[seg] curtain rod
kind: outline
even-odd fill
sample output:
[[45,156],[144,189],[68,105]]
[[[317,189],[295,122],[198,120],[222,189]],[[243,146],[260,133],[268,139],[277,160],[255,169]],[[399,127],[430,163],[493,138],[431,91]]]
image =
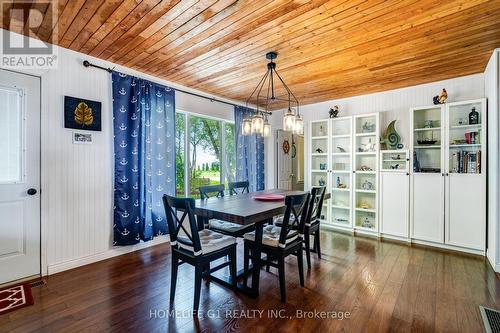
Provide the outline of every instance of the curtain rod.
[[[177,91],[198,97],[210,100],[212,102],[217,102],[233,106],[243,107],[241,105],[237,105],[229,102],[217,99],[218,98],[209,97],[199,94],[191,92],[176,88],[173,88]],[[87,59],[83,61],[83,66],[86,67],[92,67],[107,71],[108,73],[112,73],[114,69],[104,67],[94,64],[90,63]],[[269,115],[273,114],[271,112],[261,111],[261,112]]]

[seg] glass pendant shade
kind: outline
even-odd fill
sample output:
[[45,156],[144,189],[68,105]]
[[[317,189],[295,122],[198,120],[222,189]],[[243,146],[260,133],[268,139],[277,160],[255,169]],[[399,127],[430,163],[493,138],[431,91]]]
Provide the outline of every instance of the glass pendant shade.
[[284,114],[283,121],[283,130],[286,131],[295,131],[295,123],[296,117],[294,113],[290,110],[289,109],[285,115]]
[[251,119],[246,118],[248,119],[243,119],[242,124],[242,135],[250,135],[252,131],[252,123]]
[[264,120],[262,115],[257,113],[257,114],[252,117],[251,122],[251,133],[253,134],[262,135],[263,133],[264,124]]
[[271,125],[267,120],[264,122],[263,129],[263,137],[269,137],[271,134]]
[[304,123],[302,117],[299,115],[297,115],[295,119],[295,124],[294,133],[298,135],[303,135],[304,131]]

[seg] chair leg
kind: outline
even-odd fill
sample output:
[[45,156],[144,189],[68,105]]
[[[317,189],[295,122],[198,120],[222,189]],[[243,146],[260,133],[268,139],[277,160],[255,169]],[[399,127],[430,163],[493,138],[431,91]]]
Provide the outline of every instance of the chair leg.
[[[298,263],[299,275],[300,284],[303,288],[304,286],[304,280],[303,261],[303,254],[302,245],[301,245],[298,250],[297,253],[297,259]],[[306,249],[308,248],[307,246]]]
[[244,276],[243,283],[245,287],[247,286],[248,274],[249,270],[249,266],[250,248],[249,247],[245,242],[244,247]]
[[307,266],[309,270],[311,269],[311,265],[310,244],[310,235],[308,231],[304,233],[304,241],[306,254]]
[[284,257],[280,256],[278,259],[278,271],[280,288],[281,300],[281,302],[285,303],[286,301],[286,294],[285,275],[285,268]]
[[173,302],[175,297],[176,284],[178,268],[178,258],[174,255],[172,255],[172,259],[171,276],[170,298],[170,302]]
[[267,254],[266,263],[266,272],[270,272],[270,268],[271,258],[270,254]]
[[320,230],[318,229],[315,233],[315,238],[316,248],[318,259],[321,259],[321,255],[320,238]]
[[237,256],[236,251],[236,247],[235,247],[231,250],[231,254],[229,255],[230,265],[230,273],[232,282],[232,286],[235,291],[237,288],[237,267],[236,260]]
[[198,265],[196,266],[195,267],[195,285],[194,300],[193,311],[196,313],[198,311],[200,299],[201,290],[202,274],[203,266]]

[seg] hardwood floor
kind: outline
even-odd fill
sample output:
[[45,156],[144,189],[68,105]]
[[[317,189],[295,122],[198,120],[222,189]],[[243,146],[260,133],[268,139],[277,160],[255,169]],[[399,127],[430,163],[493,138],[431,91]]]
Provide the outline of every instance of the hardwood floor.
[[[271,267],[271,273],[261,272],[260,298],[254,299],[233,292],[213,283],[203,285],[200,306],[200,315],[194,321],[190,315],[193,299],[194,269],[187,265],[180,266],[175,305],[169,309],[170,252],[168,243],[47,277],[47,285],[33,288],[35,305],[0,316],[0,332],[192,332],[196,330],[207,332],[383,332],[392,331],[411,332],[483,332],[478,305],[500,308],[500,282],[486,260],[480,257],[446,252],[329,232],[322,232],[323,259],[319,261],[313,256],[311,270],[305,273],[305,288],[300,287],[295,258],[289,258],[287,266],[287,304],[280,303],[279,285],[275,270]],[[350,313],[350,318],[340,319],[297,318],[297,311],[328,311],[331,318],[333,311]],[[285,310],[277,313],[290,318],[276,319],[269,316],[271,310]],[[176,310],[177,317],[168,316],[168,310]],[[238,266],[242,265],[240,245]],[[235,318],[247,314],[255,318]],[[263,310],[261,317],[254,310]]]

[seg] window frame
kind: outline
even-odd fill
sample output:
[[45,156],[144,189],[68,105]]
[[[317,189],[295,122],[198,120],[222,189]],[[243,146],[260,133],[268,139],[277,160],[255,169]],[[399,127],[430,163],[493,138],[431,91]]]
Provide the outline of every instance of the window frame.
[[[226,138],[225,131],[225,124],[231,124],[235,125],[234,120],[229,120],[222,118],[212,116],[183,110],[181,109],[176,109],[175,113],[183,114],[185,118],[184,121],[184,162],[184,196],[188,198],[189,194],[190,187],[189,166],[191,149],[189,140],[191,135],[190,130],[190,126],[189,120],[190,116],[193,116],[201,118],[205,118],[211,120],[218,121],[221,135],[221,147],[225,147]],[[220,183],[225,184],[224,182],[227,177],[227,168],[224,157],[219,155],[220,169]],[[225,149],[221,149],[221,154],[227,154],[227,151]],[[234,153],[236,154],[236,150]]]

